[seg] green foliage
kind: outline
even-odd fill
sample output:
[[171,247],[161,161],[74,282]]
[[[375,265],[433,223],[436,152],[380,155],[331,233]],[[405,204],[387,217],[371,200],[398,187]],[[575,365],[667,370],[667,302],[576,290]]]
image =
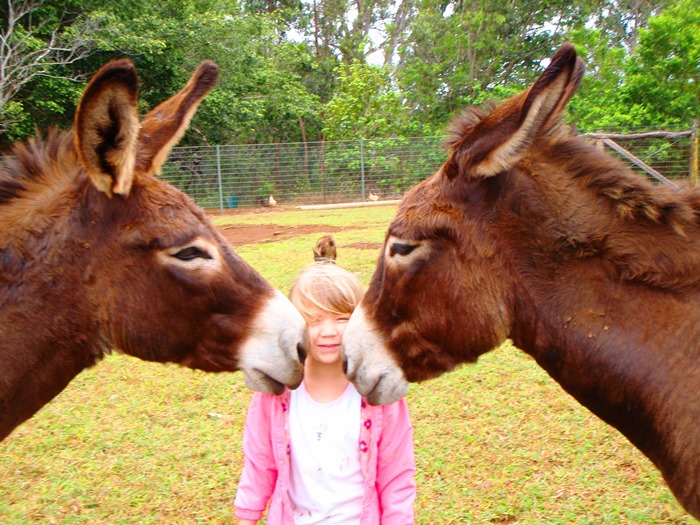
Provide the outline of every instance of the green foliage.
[[[181,36],[180,49],[187,52],[179,68],[178,85],[182,83],[200,61],[207,59],[215,61],[220,67],[220,80],[215,90],[204,102],[193,123],[193,128],[209,143],[283,142],[303,140],[299,121],[314,121],[318,113],[316,96],[308,92],[293,67],[299,62],[308,61],[307,50],[293,43],[279,42],[280,23],[275,16],[224,12],[193,15],[180,23],[177,30]],[[190,133],[184,143],[200,143],[202,139]]]
[[23,138],[33,133],[35,128],[44,128],[51,124],[63,127],[72,123],[72,110],[75,102],[72,84],[80,77],[78,62],[94,48],[96,30],[100,21],[82,13],[82,2],[78,0],[10,1],[0,5],[0,92],[0,147],[6,146],[10,141]]
[[619,129],[628,114],[628,108],[623,105],[620,96],[620,90],[625,81],[625,67],[628,60],[625,50],[621,47],[611,47],[602,30],[583,28],[572,32],[572,41],[576,42],[577,51],[586,63],[586,74],[577,94],[568,105],[571,121],[577,125],[580,131],[596,131],[612,129]]
[[73,122],[74,113],[77,103],[82,92],[81,86],[62,77],[39,77],[31,86],[25,101],[33,107],[35,127],[39,129],[45,129],[52,126],[62,128],[70,127]]
[[612,48],[621,48],[632,51],[637,45],[639,36],[639,30],[647,26],[649,18],[660,13],[668,5],[675,0],[639,0],[629,1],[609,0],[593,1],[590,7],[590,15],[587,26],[594,27],[601,32],[602,42]]
[[30,135],[32,131],[32,124],[31,115],[26,111],[22,102],[11,101],[5,104],[0,113],[0,120],[6,123],[7,129],[6,136],[9,141],[14,141],[22,139]]
[[650,18],[648,28],[640,31],[639,45],[630,63],[627,84],[623,91],[623,99],[631,108],[637,119],[638,125],[659,125],[664,126],[687,125],[689,119],[700,117],[700,11],[696,3],[691,0],[679,0],[657,16]]
[[[528,86],[557,47],[565,40],[574,42],[587,63],[587,76],[568,109],[581,130],[628,129],[640,126],[688,126],[700,107],[698,71],[700,12],[692,0],[639,1],[631,3],[591,0],[573,3],[568,0],[511,2],[436,0],[368,0],[320,0],[310,3],[288,0],[127,0],[117,3],[106,0],[28,0],[33,14],[17,24],[8,42],[22,42],[24,55],[46,48],[54,31],[63,44],[82,42],[91,53],[76,62],[58,65],[45,60],[45,72],[29,81],[0,108],[0,147],[50,125],[71,126],[75,105],[86,80],[109,59],[126,56],[135,61],[141,80],[141,111],[147,111],[179,90],[197,65],[204,60],[215,60],[222,70],[219,84],[203,103],[182,143],[186,145],[307,142],[440,135],[451,118],[469,105],[502,99]],[[0,21],[8,17],[7,3],[1,5]],[[0,81],[0,97],[7,92]]]
[[324,134],[328,140],[348,140],[360,138],[391,137],[399,133],[405,118],[405,113],[399,93],[392,86],[387,68],[356,62],[350,65],[342,65],[338,71],[338,89],[336,95],[325,107],[325,123]]
[[520,87],[531,81],[541,70],[541,61],[550,56],[563,40],[560,32],[581,25],[587,13],[587,2],[573,3],[561,0],[555,2],[535,0],[515,4],[476,0],[461,2],[434,0],[421,0],[417,17],[400,52],[402,60],[397,72],[399,86],[408,98],[409,107],[415,108],[415,118],[429,122],[434,128],[443,127],[449,118],[467,106],[490,98],[487,94],[500,87]]
[[648,27],[639,29],[639,41],[633,52],[629,53],[621,46],[611,46],[607,36],[600,30],[581,30],[571,34],[589,65],[580,94],[570,103],[570,110],[579,126],[587,131],[610,129],[624,130],[642,126],[649,127],[688,127],[692,119],[700,117],[700,77],[698,67],[700,59],[700,12],[692,0],[677,0],[661,13],[649,18]]

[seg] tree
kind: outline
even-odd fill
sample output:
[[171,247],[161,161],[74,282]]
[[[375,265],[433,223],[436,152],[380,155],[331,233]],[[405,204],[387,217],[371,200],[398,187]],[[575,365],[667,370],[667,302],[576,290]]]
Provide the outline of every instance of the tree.
[[622,46],[630,53],[634,52],[639,36],[640,29],[645,28],[650,17],[660,13],[665,6],[669,4],[669,0],[601,0],[594,8],[589,21],[589,25],[593,25],[595,29],[599,30],[614,47]]
[[670,7],[649,19],[648,28],[640,30],[639,43],[630,62],[627,81],[622,91],[623,100],[631,109],[629,113],[631,117],[640,119],[637,124],[669,126],[681,124],[687,126],[691,119],[700,117],[700,11],[693,0],[676,0]]
[[179,25],[179,31],[184,37],[180,48],[189,50],[184,65],[207,58],[216,62],[221,68],[220,80],[214,91],[205,100],[193,125],[194,130],[199,129],[210,143],[290,142],[303,140],[309,129],[320,130],[318,97],[307,89],[302,73],[313,61],[308,48],[303,44],[279,40],[279,33],[285,22],[274,15],[230,12],[209,12],[190,17],[187,23]]
[[614,41],[606,30],[586,29],[572,33],[572,40],[580,44],[579,48],[587,63],[587,72],[578,96],[574,98],[569,106],[573,119],[583,130],[590,131],[615,128],[619,129],[639,127],[687,127],[691,119],[699,117],[700,96],[700,14],[692,0],[675,0],[669,7],[645,21],[639,21],[639,41],[630,49],[625,36],[618,35]]
[[577,94],[566,107],[573,121],[581,132],[588,132],[620,128],[629,111],[621,101],[620,93],[626,81],[626,70],[630,55],[620,39],[614,45],[605,31],[594,28],[582,28],[570,33],[570,40],[576,43],[577,51],[586,64],[586,73]]
[[420,120],[431,124],[433,128],[443,127],[452,115],[469,104],[480,103],[502,89],[507,90],[496,95],[507,95],[530,81],[541,69],[541,62],[550,56],[563,41],[565,35],[571,28],[583,25],[590,12],[590,2],[573,3],[567,0],[512,2],[494,2],[490,0],[419,0],[417,7],[418,13],[409,30],[410,34],[399,48],[399,58],[395,79]]
[[321,61],[336,60],[345,64],[350,64],[356,61],[366,61],[368,56],[376,52],[381,52],[382,39],[378,36],[385,33],[387,24],[391,22],[393,15],[396,11],[392,0],[311,0],[305,7],[305,16],[301,17],[299,28],[313,48],[317,59]]
[[341,66],[339,70],[339,87],[335,96],[325,107],[325,137],[332,140],[349,140],[390,137],[401,133],[405,120],[405,112],[401,102],[400,94],[392,87],[387,68],[358,63]]
[[[44,128],[51,124],[68,127],[85,81],[110,59],[126,56],[135,62],[141,82],[140,100],[144,111],[154,106],[177,90],[201,61],[208,59],[218,63],[222,72],[216,89],[204,101],[181,144],[269,141],[280,140],[292,141],[301,140],[308,134],[318,136],[321,128],[317,96],[309,91],[304,74],[313,74],[317,68],[305,45],[288,41],[283,37],[289,22],[276,11],[270,13],[245,11],[225,0],[126,0],[117,4],[108,0],[70,0],[83,15],[63,18],[47,16],[47,0],[42,5],[21,3],[25,9],[21,18],[13,3],[7,10],[38,35],[62,35],[65,41],[76,45],[84,40],[69,39],[82,34],[75,27],[81,21],[100,21],[92,33],[90,52],[78,62],[52,63],[50,72],[34,71],[4,110],[6,123],[12,116],[12,140],[32,134],[34,127]],[[20,40],[18,29],[26,27],[15,22],[13,28],[14,40]],[[61,0],[56,1],[55,13],[63,13],[58,4]],[[42,21],[41,25],[33,22],[37,15]],[[65,25],[68,18],[73,25]]]
[[[0,31],[0,135],[7,133],[7,139],[12,140],[26,134],[29,109],[19,95],[31,85],[43,82],[50,84],[58,91],[70,91],[70,82],[83,79],[70,66],[90,55],[95,49],[95,35],[100,23],[99,19],[81,15],[77,4],[68,2],[56,2],[37,0],[6,0],[0,8],[0,19],[4,21]],[[38,98],[33,101],[45,110],[52,111],[56,109],[52,105],[53,98]]]

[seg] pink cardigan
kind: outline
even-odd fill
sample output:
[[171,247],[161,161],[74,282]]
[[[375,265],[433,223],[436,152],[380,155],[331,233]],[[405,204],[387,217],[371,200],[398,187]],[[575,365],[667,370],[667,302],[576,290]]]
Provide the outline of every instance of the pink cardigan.
[[[390,405],[377,407],[369,405],[363,398],[361,413],[362,426],[359,445],[362,468],[365,475],[363,504],[360,525],[410,525],[414,523],[413,506],[416,494],[413,434],[406,401],[402,399]],[[235,500],[236,516],[241,519],[260,520],[268,502],[267,523],[277,525],[293,525],[294,521],[288,492],[290,473],[288,422],[290,394],[288,390],[279,396],[255,393],[248,410],[243,441],[245,460]]]

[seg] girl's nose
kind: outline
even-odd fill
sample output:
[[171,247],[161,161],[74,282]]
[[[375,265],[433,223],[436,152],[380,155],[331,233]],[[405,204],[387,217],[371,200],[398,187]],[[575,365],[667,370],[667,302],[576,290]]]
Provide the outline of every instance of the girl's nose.
[[324,323],[321,330],[321,334],[325,336],[331,336],[336,335],[337,331],[337,330],[334,323]]

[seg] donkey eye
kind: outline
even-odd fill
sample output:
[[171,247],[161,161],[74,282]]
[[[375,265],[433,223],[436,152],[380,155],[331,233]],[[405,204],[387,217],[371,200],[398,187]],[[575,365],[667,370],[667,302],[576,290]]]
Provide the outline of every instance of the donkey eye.
[[417,245],[405,244],[396,242],[391,244],[390,249],[390,256],[399,255],[405,256],[409,254],[414,251]]
[[173,254],[175,258],[185,261],[189,261],[198,258],[208,259],[212,259],[211,255],[208,253],[195,246],[191,246],[184,248]]

